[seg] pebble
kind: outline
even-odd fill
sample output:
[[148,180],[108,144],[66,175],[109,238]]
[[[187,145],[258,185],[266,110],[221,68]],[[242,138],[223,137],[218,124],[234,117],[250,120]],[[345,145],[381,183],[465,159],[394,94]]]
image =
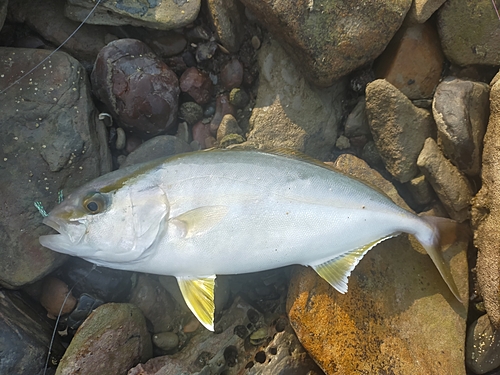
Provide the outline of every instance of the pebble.
[[484,374],[497,368],[500,367],[500,331],[493,327],[487,315],[485,313],[469,326],[465,349],[465,356],[467,367],[475,373],[473,374]]
[[125,148],[126,144],[126,136],[125,132],[122,128],[118,128],[116,129],[117,135],[116,140],[115,147],[117,150],[121,150]]
[[166,351],[169,351],[176,348],[179,344],[179,339],[178,335],[172,332],[161,332],[153,335],[152,338],[154,345],[155,345],[159,348]]
[[181,91],[186,93],[191,96],[196,103],[201,104],[205,104],[209,102],[212,98],[213,84],[208,75],[208,74],[199,70],[195,67],[190,67],[184,72],[180,78],[180,87]]
[[358,101],[355,107],[349,114],[346,120],[345,127],[345,136],[349,138],[362,135],[369,135],[371,134],[367,116],[366,113],[366,101],[363,95]]
[[217,50],[217,43],[213,42],[209,41],[211,42],[201,43],[199,44],[196,49],[195,56],[197,62],[200,63],[204,62],[213,58],[214,55]]
[[179,84],[176,74],[149,49],[143,42],[133,39],[120,39],[110,43],[100,51],[91,75],[92,86],[95,94],[107,107],[114,117],[118,119],[121,125],[144,136],[150,137],[162,133],[176,125],[179,93]]
[[261,43],[260,39],[256,36],[254,35],[251,40],[252,47],[256,50],[260,49]]
[[243,79],[243,65],[238,59],[234,58],[227,62],[224,66],[221,71],[220,75],[221,83],[224,89],[228,91],[241,86]]
[[269,336],[268,329],[267,327],[264,327],[260,328],[251,334],[249,338],[250,343],[255,346],[259,346],[263,344],[268,338]]
[[237,53],[242,43],[245,36],[244,19],[240,10],[241,6],[238,0],[209,0],[206,2],[209,16],[218,39],[222,45],[227,49],[229,53]]
[[127,154],[129,154],[136,150],[143,142],[143,141],[140,137],[133,135],[129,135],[126,140],[126,145],[125,150]]
[[192,133],[193,141],[194,141],[198,142],[201,147],[201,149],[203,149],[207,148],[206,145],[205,140],[209,137],[211,136],[210,127],[208,124],[204,124],[204,123],[200,121],[194,125],[192,129]]
[[183,35],[175,32],[169,32],[156,36],[148,40],[148,44],[153,50],[156,54],[162,58],[172,57],[181,53],[186,48],[187,42]]
[[49,318],[56,319],[60,314],[63,315],[67,314],[75,308],[77,300],[76,299],[69,290],[68,285],[61,280],[51,276],[45,279],[43,283],[42,292],[40,296],[40,303],[44,306],[47,311]]
[[418,158],[418,165],[423,174],[431,185],[446,209],[451,218],[459,222],[463,222],[469,218],[471,201],[473,194],[469,182],[451,162],[445,158],[434,139],[428,137]]
[[216,100],[216,106],[215,113],[210,123],[209,129],[212,134],[216,135],[219,127],[222,120],[225,115],[230,114],[235,117],[236,111],[232,104],[230,103],[227,95],[219,95]]
[[104,304],[104,301],[86,293],[82,293],[79,298],[76,306],[74,309],[69,315],[67,319],[67,325],[68,329],[75,331],[96,308]]
[[347,149],[351,147],[349,139],[345,136],[344,135],[340,135],[337,139],[335,145],[339,150],[343,150]]
[[219,141],[219,146],[222,148],[226,148],[232,145],[236,144],[240,144],[244,142],[245,140],[241,135],[237,134],[229,134],[225,136]]
[[185,120],[189,125],[193,125],[199,121],[203,118],[203,109],[200,105],[195,102],[185,102],[180,105],[179,111],[179,117]]
[[217,130],[217,140],[221,141],[223,138],[231,134],[236,134],[242,136],[243,132],[239,126],[237,121],[234,116],[230,114],[226,114],[222,119],[220,125]]
[[407,187],[416,203],[420,205],[427,205],[432,201],[433,197],[433,192],[432,188],[426,179],[424,175],[421,175],[414,178],[407,183]]
[[248,104],[250,100],[249,96],[245,90],[240,88],[233,88],[230,92],[229,96],[229,100],[231,104],[235,106],[236,108],[241,109],[245,108]]
[[201,325],[201,324],[198,319],[197,319],[193,317],[183,326],[183,332],[186,333],[190,333],[196,331]]

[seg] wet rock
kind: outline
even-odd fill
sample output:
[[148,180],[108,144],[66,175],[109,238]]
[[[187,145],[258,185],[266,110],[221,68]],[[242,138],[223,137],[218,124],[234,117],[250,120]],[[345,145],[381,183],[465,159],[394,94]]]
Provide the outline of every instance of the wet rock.
[[[62,0],[21,0],[19,1],[11,2],[9,8],[10,13],[16,22],[25,23],[35,30],[47,40],[53,43],[57,46],[61,45],[79,26],[81,22],[76,22],[64,17],[64,5]],[[80,28],[78,32],[68,40],[63,49],[77,58],[89,61],[93,61],[101,49],[106,45],[105,38],[108,33],[105,27],[85,24]]]
[[179,84],[176,74],[164,63],[142,42],[134,39],[120,39],[110,43],[100,51],[91,76],[93,89],[97,97],[104,102],[111,113],[119,122],[122,126],[146,136],[158,135],[176,125],[179,90]]
[[[200,9],[201,0],[177,1],[172,1],[164,2],[158,1],[138,2],[134,0],[124,0],[116,2],[101,2],[85,23],[114,26],[123,26],[127,25],[166,30],[178,28],[189,24],[195,20]],[[83,21],[87,16],[95,4],[92,0],[69,0],[66,9],[66,16],[77,21]]]
[[386,80],[375,80],[368,85],[366,91],[366,108],[370,126],[376,146],[388,171],[398,180],[404,183],[416,176],[418,172],[417,159],[427,137],[431,136],[431,130],[433,123],[431,114],[425,110],[414,106],[408,98]]
[[[400,375],[411,374],[465,374],[463,347],[467,310],[452,295],[429,257],[414,238],[403,235],[383,242],[367,253],[349,277],[349,291],[345,294],[340,294],[312,270],[304,267],[297,268],[292,275],[287,304],[290,322],[303,346],[326,374],[389,373]],[[467,281],[468,270],[466,257],[467,239],[461,239],[442,253],[451,266],[452,273],[464,300],[467,301],[468,286]],[[380,182],[388,183],[380,177],[373,178],[373,172],[356,174],[355,177],[365,180],[385,191]],[[342,156],[355,160],[353,156]]]
[[56,375],[75,374],[95,374],[110,375],[123,374],[140,361],[145,361],[150,358],[152,349],[150,336],[147,330],[144,317],[138,308],[130,304],[122,304],[110,303],[101,306],[95,310],[78,330],[58,366]]
[[185,120],[189,125],[193,125],[199,121],[203,118],[203,108],[198,104],[194,102],[185,102],[180,106],[179,111],[179,117]]
[[[0,347],[1,349],[0,374],[41,374],[43,370],[52,333],[52,329],[51,325],[21,299],[18,294],[6,291],[0,291]],[[64,350],[56,337],[52,350],[51,360],[58,360],[62,354]]]
[[466,343],[466,363],[469,369],[473,371],[476,374],[484,374],[497,368],[500,367],[500,332],[493,327],[487,315],[483,315],[474,322],[471,325],[468,330],[468,335]]
[[273,35],[294,58],[308,80],[321,87],[329,87],[338,79],[371,61],[381,53],[400,26],[411,4],[411,0],[386,1],[380,0],[368,2],[359,1],[339,2],[320,1],[312,2],[285,2],[274,0],[243,0],[242,2]]
[[145,142],[133,152],[128,155],[123,167],[156,159],[162,157],[172,156],[178,154],[192,151],[191,147],[184,141],[174,136],[166,135],[162,135],[153,138]]
[[207,0],[208,13],[213,25],[219,41],[230,53],[237,53],[244,38],[244,26],[241,6],[238,1],[232,0]]
[[187,40],[181,34],[174,32],[167,32],[156,36],[152,38],[148,38],[147,43],[153,50],[155,54],[164,59],[180,54],[185,48],[187,44]]
[[474,64],[489,65],[500,65],[500,51],[498,48],[500,41],[500,23],[490,0],[479,0],[472,2],[466,2],[459,0],[450,0],[445,2],[438,13],[438,29],[444,54],[453,63],[461,66]]
[[428,204],[432,201],[433,197],[433,193],[432,188],[426,179],[424,175],[421,175],[416,177],[409,181],[407,185],[408,189],[412,195],[416,203],[420,205],[424,205]]
[[[51,232],[51,228],[41,225],[42,218],[33,203],[39,199],[48,211],[56,204],[59,190],[70,191],[76,187],[110,170],[111,162],[104,128],[100,126],[90,96],[90,92],[84,69],[76,60],[64,53],[55,53],[50,60],[18,84],[1,94],[0,107],[0,142],[1,156],[0,163],[1,176],[0,193],[4,203],[0,220],[0,255],[3,260],[0,264],[0,284],[6,287],[18,287],[39,279],[60,264],[64,257],[39,245],[38,236]],[[4,89],[50,53],[43,50],[0,48],[0,63],[4,67],[0,75],[0,89]]]
[[195,67],[191,67],[184,72],[180,78],[180,85],[181,91],[187,93],[196,103],[201,104],[205,104],[209,102],[212,98],[213,84],[209,77],[206,73],[199,70]]
[[414,22],[423,23],[427,21],[432,15],[446,0],[416,0],[412,2],[412,5],[408,13],[407,17],[410,21]]
[[500,253],[498,245],[500,241],[500,190],[498,182],[500,177],[500,155],[498,151],[500,144],[500,82],[497,81],[491,89],[490,98],[490,116],[484,140],[484,146],[481,178],[482,186],[473,203],[472,220],[474,230],[474,244],[478,248],[477,271],[477,278],[479,290],[484,300],[485,307],[492,324],[496,329],[500,329]]
[[161,333],[154,334],[152,337],[154,345],[163,350],[168,351],[174,349],[178,346],[179,342],[179,338],[178,335],[172,332],[159,332]]
[[306,82],[299,71],[286,53],[276,41],[265,41],[258,53],[258,61],[260,73],[256,102],[250,120],[250,131],[248,135],[246,144],[255,146],[262,145],[269,147],[284,147],[300,151],[320,159],[326,159],[337,137],[337,130],[341,121],[342,111],[340,106],[345,90],[345,81],[339,81],[329,89],[320,89],[313,87]]
[[72,311],[76,305],[76,299],[69,290],[68,285],[59,279],[52,277],[48,277],[44,280],[40,299],[40,303],[44,306],[47,311],[49,318],[55,319],[60,315],[64,315]]
[[459,222],[462,222],[469,218],[469,211],[473,193],[468,181],[452,163],[445,158],[435,141],[429,137],[425,142],[424,146],[418,158],[417,164],[445,207],[450,217]]
[[250,100],[249,96],[245,90],[243,89],[237,88],[233,88],[235,89],[232,89],[229,95],[229,99],[230,103],[236,107],[236,108],[241,109],[245,108],[248,104]]
[[418,24],[407,26],[403,26],[394,37],[377,61],[375,71],[378,77],[385,79],[398,89],[410,99],[431,98],[434,91],[440,80],[444,61],[444,57],[442,52],[438,35],[432,23],[428,22],[423,24]]
[[129,302],[140,308],[145,317],[153,324],[153,332],[156,333],[171,331],[180,325],[180,314],[179,307],[175,301],[163,287],[159,282],[141,274],[138,277],[137,283],[132,290]]
[[354,108],[350,113],[347,118],[345,125],[345,134],[348,138],[363,135],[367,135],[371,134],[370,131],[368,120],[366,113],[366,102],[365,97],[361,97],[358,102]]
[[210,123],[209,129],[212,135],[216,135],[222,120],[225,116],[229,114],[235,117],[236,113],[236,110],[230,102],[227,95],[219,95],[216,100],[216,106],[214,115]]
[[217,130],[217,140],[221,140],[226,136],[232,134],[236,134],[242,136],[243,132],[239,126],[237,121],[232,114],[228,114],[223,117],[223,118]]
[[221,83],[224,89],[228,91],[241,85],[243,78],[243,65],[238,59],[234,58],[224,65],[221,71],[220,75]]
[[433,102],[433,115],[437,125],[438,133],[438,140],[444,154],[462,171],[470,175],[477,175],[480,171],[482,144],[483,137],[485,132],[489,114],[489,85],[482,83],[448,77],[439,84]]

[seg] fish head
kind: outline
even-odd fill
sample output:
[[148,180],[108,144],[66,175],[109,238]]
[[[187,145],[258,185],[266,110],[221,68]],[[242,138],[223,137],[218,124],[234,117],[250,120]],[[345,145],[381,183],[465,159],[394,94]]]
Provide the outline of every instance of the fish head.
[[75,191],[56,207],[44,218],[43,223],[59,233],[39,237],[40,243],[45,247],[58,252],[80,257],[95,263],[116,268],[125,268],[122,264],[133,263],[145,258],[160,233],[169,212],[169,206],[164,192],[156,184],[148,183],[147,179],[118,184],[110,184],[111,175],[96,180]]

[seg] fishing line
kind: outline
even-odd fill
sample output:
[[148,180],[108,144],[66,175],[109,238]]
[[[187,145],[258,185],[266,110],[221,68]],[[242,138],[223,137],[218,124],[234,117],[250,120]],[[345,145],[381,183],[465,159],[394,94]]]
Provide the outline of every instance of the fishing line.
[[46,375],[46,373],[50,359],[51,352],[57,330],[58,325],[62,314],[63,309],[67,300],[75,287],[82,281],[86,279],[90,274],[90,273],[96,269],[96,265],[94,263],[93,265],[89,272],[78,280],[75,283],[67,293],[64,299],[57,317],[51,339],[50,341],[47,355],[44,368],[43,375]]
[[98,0],[94,6],[85,18],[75,30],[54,50],[45,58],[26,73],[4,89],[0,91],[0,94],[2,94],[12,87],[17,84],[26,77],[32,73],[43,64],[48,60],[66,44],[79,30],[86,22],[94,12],[98,5],[104,0]]

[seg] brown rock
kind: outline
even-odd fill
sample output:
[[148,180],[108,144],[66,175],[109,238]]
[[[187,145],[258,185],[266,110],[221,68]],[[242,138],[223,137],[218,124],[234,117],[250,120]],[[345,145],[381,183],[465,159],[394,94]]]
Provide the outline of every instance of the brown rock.
[[424,146],[418,158],[417,164],[447,210],[450,217],[457,221],[462,222],[469,218],[469,210],[473,193],[468,181],[450,161],[445,158],[435,141],[429,137],[425,142]]
[[376,146],[388,171],[398,180],[404,183],[416,176],[418,172],[417,159],[426,138],[430,136],[433,122],[432,117],[429,112],[413,105],[410,100],[386,80],[375,80],[368,85],[366,91],[366,108],[370,126]]
[[216,100],[216,106],[215,113],[210,123],[210,131],[212,135],[216,135],[222,120],[225,116],[229,114],[234,117],[236,115],[236,111],[233,105],[231,104],[227,95],[219,95]]
[[210,128],[210,124],[205,124],[201,121],[199,122],[193,126],[192,130],[192,134],[193,140],[194,141],[198,142],[201,147],[201,149],[203,149],[207,148],[206,145],[205,140],[209,137],[211,136]]
[[498,150],[500,146],[500,83],[498,82],[491,88],[490,99],[490,116],[484,140],[483,160],[481,177],[482,181],[482,186],[474,201],[472,213],[472,222],[475,229],[474,236],[474,244],[478,248],[477,271],[477,277],[479,289],[484,301],[486,310],[492,323],[496,329],[500,329],[500,250],[498,245],[500,241],[500,187],[498,183],[500,176],[500,154]]
[[236,120],[233,115],[229,114],[228,114],[223,117],[223,118],[217,131],[217,140],[220,141],[226,136],[230,134],[235,134],[242,135],[243,133]]
[[244,38],[244,20],[242,7],[238,0],[208,0],[207,5],[210,18],[212,21],[215,31],[220,42],[230,53],[237,53]]
[[59,279],[52,277],[47,277],[44,281],[41,295],[40,296],[40,302],[46,309],[49,317],[53,319],[61,315],[65,315],[73,310],[76,304],[76,299],[69,290],[68,285]]
[[377,76],[385,79],[397,88],[410,99],[419,99],[432,97],[433,92],[440,80],[444,59],[438,35],[432,23],[428,23],[405,26],[402,27],[391,41],[378,60],[375,69]]
[[472,323],[468,331],[466,346],[466,362],[469,369],[473,371],[474,374],[483,374],[496,369],[500,366],[500,331],[493,327],[487,314],[485,314]]
[[446,0],[414,0],[410,9],[408,13],[407,18],[411,21],[422,23],[426,22],[432,15]]
[[477,175],[480,171],[481,155],[483,139],[489,114],[489,88],[487,84],[449,77],[439,84],[433,100],[433,115],[437,125],[438,133],[438,140],[444,154],[463,172],[470,175]]
[[224,89],[228,91],[234,88],[240,87],[243,79],[243,64],[239,60],[235,58],[226,63],[222,69],[220,75],[222,85]]
[[429,204],[432,200],[433,196],[433,192],[431,186],[427,181],[424,175],[421,175],[416,177],[409,181],[407,185],[408,189],[412,195],[416,203],[420,205],[424,205]]
[[367,2],[356,0],[338,2],[323,0],[310,1],[244,0],[242,2],[273,35],[294,59],[309,81],[321,87],[329,87],[338,79],[371,61],[379,55],[401,25],[405,16],[411,5],[411,0],[396,0],[392,1],[376,0]]
[[212,98],[213,84],[209,77],[207,73],[200,71],[195,67],[190,67],[185,71],[180,78],[180,85],[181,91],[186,93],[190,95],[196,103],[201,104],[205,104],[209,102]]
[[358,102],[354,108],[347,117],[345,125],[345,135],[349,138],[362,135],[367,135],[371,134],[367,116],[366,113],[366,102],[365,97],[361,97]]

